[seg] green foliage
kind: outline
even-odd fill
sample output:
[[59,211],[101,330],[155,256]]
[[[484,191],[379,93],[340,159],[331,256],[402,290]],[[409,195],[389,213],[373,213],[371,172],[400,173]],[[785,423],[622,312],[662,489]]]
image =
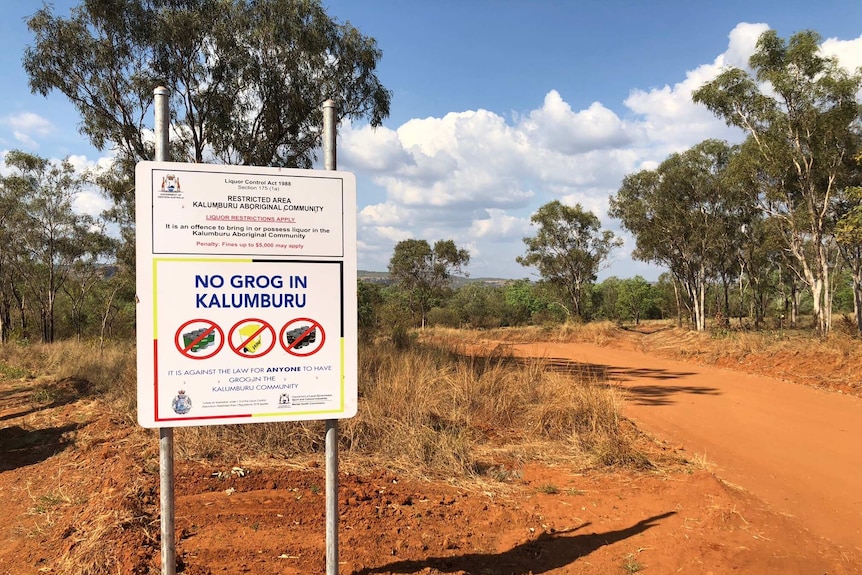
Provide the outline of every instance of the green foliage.
[[619,294],[616,303],[616,308],[619,318],[624,321],[634,321],[638,323],[643,319],[648,317],[651,309],[655,306],[656,295],[652,287],[645,279],[640,276],[636,276],[633,278],[623,280],[620,284]]
[[507,313],[503,290],[501,287],[476,282],[467,284],[456,290],[449,302],[450,307],[453,308],[459,321],[454,327],[490,328],[503,326]]
[[529,324],[533,317],[542,311],[547,308],[547,302],[543,300],[535,285],[526,279],[508,282],[504,289],[504,297],[508,312],[508,320],[507,325],[511,325],[516,326]]
[[367,282],[359,280],[357,287],[358,325],[360,333],[372,333],[376,332],[380,325],[381,320],[380,316],[380,312],[383,302],[383,289],[381,285]]
[[0,201],[9,207],[3,218],[4,249],[0,261],[0,323],[3,327],[3,340],[7,337],[12,315],[11,305],[15,305],[20,315],[21,332],[28,332],[28,313],[36,312],[42,341],[52,342],[56,334],[56,313],[59,296],[65,294],[71,309],[69,313],[78,335],[82,335],[85,318],[84,306],[94,286],[104,279],[104,264],[112,253],[113,245],[99,224],[89,216],[76,213],[72,205],[83,182],[68,161],[56,162],[14,149],[6,154],[5,163],[11,173],[0,181]]
[[84,0],[66,18],[56,15],[49,4],[37,11],[26,22],[36,38],[24,54],[24,65],[33,91],[45,95],[56,89],[65,95],[81,114],[81,130],[98,149],[116,145],[122,156],[136,160],[152,158],[152,145],[145,136],[154,87],[161,84],[171,90],[172,121],[179,146],[174,152],[174,159],[201,162],[210,159],[233,164],[310,167],[320,140],[320,103],[331,98],[337,102],[340,118],[367,119],[377,127],[388,114],[391,95],[380,83],[374,71],[381,54],[374,41],[350,25],[330,18],[318,0],[271,0],[263,3],[246,0]]
[[567,296],[567,307],[571,305],[571,312],[578,317],[585,316],[584,289],[594,281],[600,266],[607,258],[613,249],[620,246],[622,241],[609,230],[599,231],[600,221],[593,213],[584,210],[580,204],[570,207],[558,201],[553,201],[541,207],[531,218],[531,224],[538,227],[536,236],[523,238],[527,248],[525,255],[517,257],[518,264],[535,267],[543,279],[561,289]]
[[862,187],[854,186],[850,186],[844,192],[844,213],[840,216],[836,225],[835,233],[837,241],[841,244],[847,245],[862,244]]
[[420,323],[424,325],[428,311],[445,296],[449,295],[451,288],[451,279],[454,272],[463,273],[463,267],[469,263],[470,253],[456,246],[453,240],[438,240],[432,248],[426,240],[408,239],[396,244],[389,265],[389,272],[397,288],[406,298],[409,309],[418,317]]
[[[857,332],[862,334],[862,187],[854,186],[846,188],[844,200],[840,207],[841,215],[838,220],[835,233],[841,254],[850,271],[853,306],[855,310]],[[857,169],[862,167],[862,153],[856,159]]]
[[766,214],[777,223],[785,248],[794,258],[797,272],[804,280],[813,297],[814,313],[820,333],[827,335],[831,324],[831,304],[830,274],[834,271],[836,247],[830,236],[835,219],[836,200],[858,170],[851,161],[859,147],[859,107],[856,97],[862,87],[862,71],[850,73],[838,66],[836,59],[823,56],[820,50],[820,36],[812,31],[801,31],[784,41],[771,29],[762,35],[749,62],[751,72],[735,68],[728,69],[693,93],[694,100],[705,105],[729,124],[745,130],[750,136],[746,144],[748,161],[745,167],[754,197]]
[[710,280],[729,271],[728,254],[734,255],[738,248],[734,239],[738,237],[738,232],[751,216],[743,186],[729,174],[728,167],[737,150],[718,140],[706,140],[686,152],[672,155],[655,170],[646,170],[627,176],[617,194],[610,199],[610,215],[621,220],[623,226],[636,237],[635,258],[666,266],[680,283],[697,329],[705,329],[705,293]]

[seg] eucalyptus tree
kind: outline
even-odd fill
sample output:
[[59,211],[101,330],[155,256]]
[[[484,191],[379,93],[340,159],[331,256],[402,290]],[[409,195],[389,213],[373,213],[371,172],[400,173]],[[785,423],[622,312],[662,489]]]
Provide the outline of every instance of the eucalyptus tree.
[[68,161],[57,162],[19,151],[9,151],[5,158],[6,167],[13,172],[3,180],[6,187],[13,190],[20,204],[9,224],[11,243],[3,248],[9,250],[16,275],[20,278],[22,291],[34,299],[38,306],[42,341],[53,342],[55,334],[55,308],[58,294],[69,279],[76,265],[100,244],[102,235],[92,217],[74,212],[73,203],[83,181]]
[[610,198],[610,215],[621,220],[623,226],[635,236],[637,246],[632,255],[637,259],[653,262],[668,268],[684,289],[693,324],[698,331],[706,329],[706,293],[709,283],[716,278],[726,261],[730,235],[739,230],[744,222],[744,201],[739,186],[727,176],[727,167],[736,150],[720,140],[706,140],[686,152],[672,155],[655,170],[646,170],[626,176],[618,193]]
[[526,246],[526,253],[516,258],[517,262],[526,267],[534,267],[545,281],[561,290],[567,297],[568,311],[581,319],[585,314],[585,288],[594,282],[600,268],[613,250],[621,245],[622,241],[609,230],[600,230],[600,221],[593,213],[583,209],[582,205],[567,206],[556,200],[540,207],[531,217],[531,225],[538,227],[536,236],[522,238]]
[[693,98],[730,124],[749,133],[749,147],[757,152],[760,187],[755,192],[763,210],[778,222],[786,248],[796,260],[800,274],[813,295],[815,320],[821,334],[827,334],[831,326],[831,299],[830,278],[835,262],[835,246],[832,236],[835,203],[848,178],[848,165],[856,147],[859,127],[859,108],[856,97],[862,85],[862,74],[848,72],[838,66],[836,59],[823,56],[819,48],[820,36],[812,31],[799,32],[785,41],[771,30],[762,34],[749,61],[751,72],[731,67],[693,93]]
[[433,247],[425,239],[406,239],[395,245],[388,267],[390,275],[399,291],[407,297],[411,311],[420,318],[421,326],[425,325],[428,311],[435,302],[450,293],[453,274],[462,273],[465,266],[469,263],[470,255],[468,251],[457,247],[453,240],[438,240]]
[[49,4],[38,10],[26,21],[36,41],[23,55],[31,89],[45,96],[54,89],[64,94],[81,113],[80,129],[99,150],[112,145],[134,160],[152,158],[149,118],[154,88],[161,83],[171,90],[173,132],[181,146],[175,159],[197,162],[215,159],[231,163],[300,167],[310,167],[320,140],[322,101],[336,99],[341,118],[365,119],[378,126],[389,113],[390,95],[377,78],[374,68],[382,54],[374,41],[349,24],[332,20],[318,0],[197,0],[83,0],[66,18],[56,15]]
[[848,265],[852,280],[854,304],[854,313],[858,331],[862,334],[862,187],[853,187],[846,189],[844,210],[836,225],[836,238],[843,257]]
[[634,320],[636,324],[640,324],[640,320],[647,317],[658,301],[658,297],[652,285],[641,276],[637,275],[635,277],[620,280],[617,288],[618,292],[615,304],[618,318],[622,320]]
[[310,168],[321,140],[322,121],[321,104],[328,99],[335,100],[340,119],[366,120],[378,127],[389,114],[391,95],[377,77],[376,66],[382,54],[374,39],[329,16],[319,0],[83,0],[66,16],[57,14],[48,3],[26,20],[35,42],[24,53],[23,63],[31,90],[44,96],[56,90],[66,96],[80,114],[79,130],[99,150],[110,149],[117,155],[117,167],[98,181],[118,207],[111,213],[124,228],[124,237],[131,242],[134,208],[133,166],[139,161],[153,159],[152,106],[154,88],[162,84],[171,91],[171,160]]
[[18,216],[20,204],[17,186],[9,185],[5,178],[0,177],[0,343],[7,342],[12,326],[12,311],[15,306],[17,289],[14,262],[14,255],[11,248],[15,237],[15,231],[12,226]]

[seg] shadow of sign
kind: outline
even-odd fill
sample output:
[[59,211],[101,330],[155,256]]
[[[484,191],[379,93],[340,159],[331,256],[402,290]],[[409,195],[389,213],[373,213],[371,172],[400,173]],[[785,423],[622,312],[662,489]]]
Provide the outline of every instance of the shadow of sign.
[[676,513],[671,511],[642,520],[628,528],[601,533],[570,535],[591,525],[586,523],[574,529],[550,534],[544,532],[535,539],[498,554],[472,553],[447,557],[431,557],[421,560],[407,560],[355,571],[352,575],[370,575],[374,573],[414,573],[425,572],[429,569],[445,573],[489,574],[496,573],[536,575],[564,567],[602,547],[627,539],[643,532]]

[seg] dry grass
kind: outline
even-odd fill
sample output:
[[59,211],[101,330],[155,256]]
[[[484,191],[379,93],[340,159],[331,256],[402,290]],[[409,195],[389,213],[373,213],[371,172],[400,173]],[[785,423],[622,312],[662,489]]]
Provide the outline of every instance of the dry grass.
[[[382,463],[403,473],[426,476],[464,476],[481,474],[495,465],[488,459],[502,447],[520,460],[547,459],[549,453],[586,465],[621,465],[643,467],[649,463],[635,448],[630,434],[621,430],[616,393],[602,381],[580,381],[545,368],[541,360],[519,361],[490,349],[482,353],[463,354],[457,344],[451,341],[433,345],[415,344],[396,349],[384,342],[360,347],[359,411],[356,417],[340,422],[340,439],[344,460],[355,465]],[[323,425],[319,422],[188,428],[178,429],[178,448],[183,456],[195,459],[212,458],[247,459],[249,450],[260,455],[289,459],[323,451]]]
[[646,351],[674,358],[731,368],[740,367],[747,371],[780,377],[793,382],[822,386],[857,394],[862,393],[858,374],[862,366],[862,342],[856,334],[836,330],[827,338],[821,338],[807,330],[785,330],[765,332],[723,330],[701,333],[675,328],[654,334],[642,340],[641,345]]
[[11,343],[0,345],[0,378],[5,373],[13,377],[42,378],[57,382],[74,381],[80,393],[87,394],[109,395],[112,401],[120,402],[126,409],[134,410],[136,377],[136,359],[133,345],[129,343],[116,344],[100,350],[97,342],[85,342],[73,340],[64,340],[53,344],[33,343]]
[[[645,462],[621,428],[616,394],[604,381],[584,379],[548,370],[540,360],[520,361],[492,349],[464,353],[463,332],[454,332],[434,345],[414,343],[393,347],[387,340],[360,346],[359,414],[340,423],[340,442],[346,461],[384,461],[388,467],[419,474],[464,476],[477,474],[494,464],[487,457],[502,446],[522,459],[547,458],[548,442],[557,446],[550,450],[561,457],[576,458],[587,464],[643,466]],[[130,420],[135,420],[135,360],[132,346],[117,346],[101,351],[87,343],[69,341],[48,345],[0,345],[0,364],[21,373],[43,376],[54,382],[74,381],[76,391],[106,397],[118,412]],[[246,460],[251,457],[293,459],[323,452],[323,422],[302,422],[190,428],[177,429],[176,449],[180,458]],[[590,328],[593,339],[605,328]],[[573,337],[571,333],[557,334],[560,338]]]
[[518,360],[499,352],[500,348],[464,352],[463,337],[431,345],[419,345],[395,354],[383,346],[374,346],[364,350],[360,357],[361,389],[360,414],[346,425],[345,437],[352,452],[381,454],[405,467],[416,466],[451,473],[477,473],[487,465],[482,460],[488,450],[503,447],[519,454],[520,459],[546,458],[548,441],[556,445],[556,453],[563,458],[586,458],[594,456],[606,464],[643,462],[621,429],[616,393],[602,381],[581,380],[547,369],[541,360]]
[[427,329],[422,332],[422,340],[435,339],[445,341],[469,340],[476,341],[493,341],[511,343],[564,342],[584,342],[602,346],[606,345],[617,337],[621,330],[617,324],[607,321],[584,323],[571,323],[560,325],[531,326],[499,328],[484,330],[461,330],[452,328],[436,327]]

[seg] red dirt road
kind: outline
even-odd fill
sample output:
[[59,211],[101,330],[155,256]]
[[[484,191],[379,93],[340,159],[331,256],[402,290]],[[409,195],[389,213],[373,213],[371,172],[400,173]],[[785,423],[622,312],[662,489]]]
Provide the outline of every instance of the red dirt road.
[[623,413],[635,421],[639,427],[657,439],[685,449],[691,457],[704,456],[719,477],[755,495],[776,512],[797,518],[813,535],[825,538],[846,549],[862,550],[862,399],[769,378],[663,359],[635,351],[607,348],[577,343],[514,345],[516,354],[550,359],[558,368],[606,374],[610,381],[619,382],[626,398]]

